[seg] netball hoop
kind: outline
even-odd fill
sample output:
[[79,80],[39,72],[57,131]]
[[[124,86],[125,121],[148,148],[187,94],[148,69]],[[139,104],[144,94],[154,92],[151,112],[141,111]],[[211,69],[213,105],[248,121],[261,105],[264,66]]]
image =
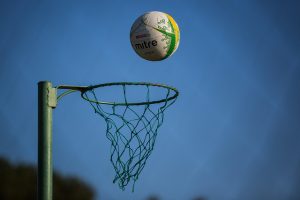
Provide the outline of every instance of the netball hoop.
[[[49,199],[44,196],[52,195],[52,111],[56,106],[59,99],[66,95],[76,91],[81,92],[81,97],[88,102],[89,102],[95,113],[105,120],[106,124],[106,136],[111,144],[110,154],[110,159],[116,174],[113,182],[118,184],[123,191],[127,185],[132,182],[132,190],[134,190],[134,185],[143,169],[154,147],[159,127],[163,124],[165,110],[175,102],[179,94],[177,89],[166,85],[141,82],[120,82],[101,84],[90,86],[71,86],[63,85],[55,87],[48,81],[39,82],[39,139],[38,143],[39,147],[38,152],[38,192],[39,199]],[[58,95],[57,90],[67,90]],[[113,98],[109,100],[103,98]]]

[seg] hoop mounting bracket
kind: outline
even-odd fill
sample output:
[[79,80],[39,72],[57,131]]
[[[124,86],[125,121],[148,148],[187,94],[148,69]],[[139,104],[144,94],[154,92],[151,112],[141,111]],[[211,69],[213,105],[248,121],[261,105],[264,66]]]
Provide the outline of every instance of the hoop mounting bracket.
[[49,88],[48,91],[48,106],[54,108],[57,106],[57,89],[55,88]]

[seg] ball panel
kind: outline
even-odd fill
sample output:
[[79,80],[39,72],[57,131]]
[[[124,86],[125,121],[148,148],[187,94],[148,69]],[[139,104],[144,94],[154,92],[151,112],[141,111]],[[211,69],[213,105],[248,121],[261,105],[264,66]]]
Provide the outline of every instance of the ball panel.
[[136,19],[131,27],[130,33],[135,32],[138,27],[142,24],[142,18],[141,20],[142,17],[141,16]]
[[166,14],[173,28],[174,33],[176,38],[176,44],[178,44],[180,39],[180,35],[179,28],[176,22],[175,21],[170,15]]
[[145,38],[134,39],[131,43],[133,48],[136,52],[139,55],[144,58],[148,60],[162,60],[167,55],[168,47],[165,40],[165,35],[158,32],[159,34]]
[[170,26],[168,26],[168,18],[166,14],[161,12],[155,11],[147,13],[146,13],[143,18],[144,22],[146,25],[156,29],[164,30],[165,31],[170,32],[172,31]]

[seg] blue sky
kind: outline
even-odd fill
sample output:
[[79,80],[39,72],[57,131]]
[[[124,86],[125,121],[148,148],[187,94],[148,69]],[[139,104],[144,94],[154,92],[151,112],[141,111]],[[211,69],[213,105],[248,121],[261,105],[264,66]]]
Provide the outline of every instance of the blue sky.
[[[114,172],[109,160],[110,143],[105,136],[105,123],[95,114],[90,106],[76,93],[62,98],[54,112],[53,149],[54,168],[63,174],[77,176],[89,183],[97,190],[99,199],[115,200],[120,199],[144,199],[153,193],[164,200],[188,200],[198,196],[203,196],[210,200],[270,199],[279,200],[300,198],[300,144],[300,105],[300,48],[299,1],[155,1],[0,1],[0,83],[2,87],[0,102],[0,155],[8,158],[14,162],[24,162],[37,163],[37,83],[42,80],[50,80],[53,84],[88,85],[117,81],[144,81],[165,83],[178,88],[181,94],[174,105],[166,111],[164,124],[159,131],[155,148],[136,185],[135,192],[131,193],[130,188],[123,192],[113,182]],[[179,48],[172,57],[160,62],[149,62],[138,57],[131,48],[129,37],[130,28],[135,19],[145,12],[155,10],[169,13],[177,22],[181,31],[181,40]]]

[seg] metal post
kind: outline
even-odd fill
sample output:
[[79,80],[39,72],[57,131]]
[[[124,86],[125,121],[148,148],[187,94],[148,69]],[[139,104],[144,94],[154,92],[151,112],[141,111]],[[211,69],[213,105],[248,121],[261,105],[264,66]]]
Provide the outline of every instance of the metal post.
[[43,81],[38,83],[38,200],[52,200],[52,140],[52,111],[54,107],[55,109],[56,103],[56,89],[52,88],[52,84],[47,81]]

